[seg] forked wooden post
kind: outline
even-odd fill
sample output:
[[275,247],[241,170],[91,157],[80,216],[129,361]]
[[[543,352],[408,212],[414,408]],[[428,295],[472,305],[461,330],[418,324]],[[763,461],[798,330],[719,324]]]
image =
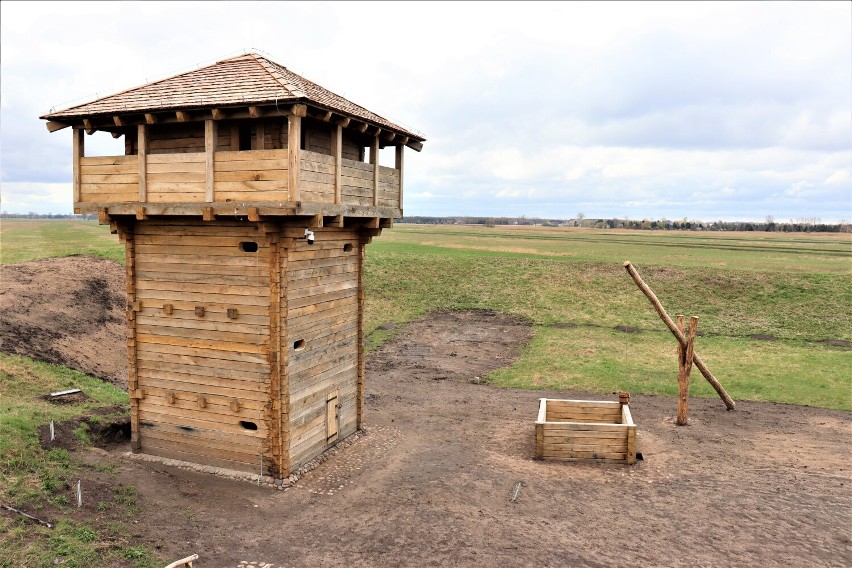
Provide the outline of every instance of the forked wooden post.
[[[690,375],[694,358],[694,344],[698,323],[698,317],[692,316],[690,322],[687,338],[688,343],[686,349],[682,344],[678,343],[678,364],[679,368],[678,375],[678,407],[676,424],[681,426],[687,424],[688,418],[688,399],[689,393]],[[679,314],[677,317],[677,322],[678,328],[682,333],[686,333],[684,320],[684,316]]]
[[[640,289],[646,296],[652,304],[665,324],[678,340],[681,346],[687,346],[687,339],[683,332],[680,331],[672,320],[668,315],[662,305],[653,292],[642,279],[636,270],[628,260],[622,264]],[[693,360],[695,365],[721,398],[725,404],[728,410],[735,410],[735,404],[722,385],[712,374],[700,358],[697,353],[694,353]]]

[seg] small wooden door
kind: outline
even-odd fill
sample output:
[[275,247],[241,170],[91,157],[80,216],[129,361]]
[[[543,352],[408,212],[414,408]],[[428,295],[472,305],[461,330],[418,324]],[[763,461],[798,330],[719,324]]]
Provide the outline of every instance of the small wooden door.
[[339,408],[340,408],[338,391],[333,391],[327,395],[326,417],[327,433],[327,443],[331,443],[337,440],[339,428]]

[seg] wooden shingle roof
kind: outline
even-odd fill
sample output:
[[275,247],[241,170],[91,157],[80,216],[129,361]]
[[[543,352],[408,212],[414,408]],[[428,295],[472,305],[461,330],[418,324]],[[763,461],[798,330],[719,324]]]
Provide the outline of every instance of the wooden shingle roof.
[[279,105],[306,104],[374,125],[422,142],[426,139],[420,134],[408,130],[314,83],[255,52],[222,60],[208,66],[130,89],[86,103],[44,115],[40,118],[53,121],[81,120],[104,116],[175,111],[186,111],[234,106],[273,104]]

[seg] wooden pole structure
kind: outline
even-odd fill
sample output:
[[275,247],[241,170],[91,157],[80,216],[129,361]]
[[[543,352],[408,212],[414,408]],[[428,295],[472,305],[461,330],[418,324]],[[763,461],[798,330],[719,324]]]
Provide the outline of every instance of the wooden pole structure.
[[[686,348],[679,343],[677,348],[679,369],[678,374],[678,407],[676,424],[682,426],[687,424],[689,387],[690,381],[690,375],[694,358],[694,342],[696,334],[698,322],[698,318],[692,315],[687,336],[688,344]],[[678,328],[682,333],[686,333],[684,321],[684,316],[679,314],[677,317],[677,324]]]
[[[624,266],[634,281],[640,289],[646,296],[654,307],[663,321],[682,346],[688,347],[688,342],[684,333],[680,331],[672,320],[668,315],[662,305],[653,292],[642,279],[636,270],[629,261],[625,261]],[[722,385],[712,374],[700,358],[697,353],[694,353],[693,360],[695,365],[721,398],[725,404],[728,410],[735,410],[735,404]]]

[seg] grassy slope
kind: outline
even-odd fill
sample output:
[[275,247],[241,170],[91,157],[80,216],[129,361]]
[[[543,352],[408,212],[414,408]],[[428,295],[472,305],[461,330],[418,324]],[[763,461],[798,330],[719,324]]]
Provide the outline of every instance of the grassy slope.
[[[38,440],[38,426],[54,421],[58,423],[78,416],[92,409],[117,404],[127,405],[127,394],[107,383],[63,367],[29,360],[25,358],[0,354],[0,501],[33,515],[59,521],[54,528],[49,529],[3,512],[0,517],[0,566],[52,566],[56,558],[63,566],[85,568],[96,566],[127,565],[131,563],[141,567],[161,565],[145,547],[130,544],[128,524],[134,512],[133,504],[126,495],[116,493],[116,503],[103,503],[104,510],[119,507],[124,521],[107,523],[86,518],[73,504],[75,480],[80,478],[79,472],[86,467],[76,456],[63,449],[42,450]],[[91,399],[84,403],[69,405],[53,405],[41,399],[44,394],[71,388],[81,388]],[[84,443],[88,437],[84,428],[74,432]]]
[[[366,328],[368,332],[389,321],[402,323],[434,309],[489,308],[524,316],[537,325],[537,336],[516,365],[493,374],[488,379],[501,386],[565,388],[607,392],[620,388],[637,392],[674,394],[676,380],[675,346],[653,309],[622,269],[621,261],[631,260],[671,314],[699,315],[701,331],[708,335],[698,339],[697,350],[734,398],[764,400],[852,409],[850,382],[851,351],[818,343],[825,339],[852,340],[852,239],[847,235],[566,230],[541,228],[488,228],[396,225],[368,246]],[[93,222],[2,221],[2,261],[89,251],[121,261],[122,253],[116,237]],[[696,370],[693,391],[697,396],[713,396]],[[627,335],[610,329],[618,324],[639,327],[645,332]],[[753,333],[778,337],[774,343],[748,339]],[[390,335],[377,331],[370,336],[371,347]],[[573,322],[581,325],[571,329],[551,328],[555,322]]]

